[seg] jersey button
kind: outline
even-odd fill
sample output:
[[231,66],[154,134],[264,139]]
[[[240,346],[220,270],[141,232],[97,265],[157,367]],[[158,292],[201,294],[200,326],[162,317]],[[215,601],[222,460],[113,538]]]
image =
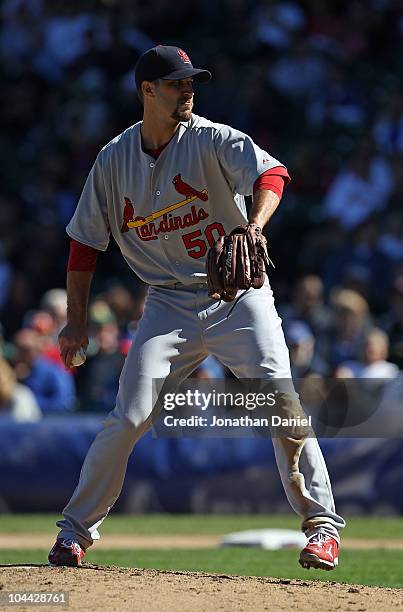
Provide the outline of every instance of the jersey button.
[[151,162],[150,165],[149,163],[150,168],[154,168],[155,164]]
[[157,197],[158,196],[161,194],[160,190],[157,190],[156,193]]
[[167,240],[169,239],[169,236],[168,235],[164,235],[164,239]]

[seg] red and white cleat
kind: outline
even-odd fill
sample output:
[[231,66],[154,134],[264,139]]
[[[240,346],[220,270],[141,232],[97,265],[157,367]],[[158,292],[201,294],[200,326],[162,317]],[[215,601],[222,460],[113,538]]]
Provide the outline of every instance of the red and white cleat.
[[317,533],[310,537],[307,546],[301,551],[299,561],[302,567],[308,569],[312,568],[316,569],[331,570],[335,568],[338,564],[338,554],[339,546],[337,541],[332,537],[323,533]]
[[48,556],[49,564],[52,566],[65,566],[76,567],[81,566],[83,557],[85,556],[85,552],[81,547],[79,543],[75,541],[64,539],[58,539],[51,550]]

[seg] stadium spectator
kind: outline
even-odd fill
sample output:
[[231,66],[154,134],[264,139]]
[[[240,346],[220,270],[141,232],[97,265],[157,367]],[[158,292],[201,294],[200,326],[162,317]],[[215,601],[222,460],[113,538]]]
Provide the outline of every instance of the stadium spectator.
[[389,350],[389,341],[386,333],[378,328],[372,328],[364,336],[361,359],[356,361],[346,361],[339,366],[344,369],[348,368],[351,372],[352,377],[360,378],[383,379],[388,379],[395,378],[399,373],[399,369],[396,364],[387,361]]
[[12,269],[10,264],[7,260],[5,256],[5,250],[3,246],[0,241],[0,311],[2,307],[3,307],[7,300],[10,284],[12,272]]
[[286,326],[294,320],[303,322],[306,324],[313,335],[315,343],[315,355],[317,359],[321,358],[325,364],[326,360],[326,354],[328,350],[329,337],[334,327],[334,315],[332,311],[324,302],[324,290],[323,283],[319,276],[313,274],[309,274],[300,278],[296,283],[293,290],[292,299],[291,304],[281,304],[279,308],[280,315],[284,320]]
[[[280,312],[285,322],[304,321],[313,333],[316,354],[334,367],[347,359],[359,360],[360,346],[367,324],[356,319],[377,319],[390,338],[390,360],[403,368],[403,300],[393,278],[403,274],[403,170],[402,155],[403,112],[400,57],[403,43],[400,28],[402,9],[399,2],[380,1],[345,3],[336,9],[331,1],[307,2],[253,0],[210,4],[197,0],[192,11],[180,0],[174,16],[168,3],[151,0],[139,9],[134,3],[67,3],[38,0],[7,0],[1,5],[0,46],[1,93],[0,98],[0,313],[5,339],[3,350],[9,360],[13,356],[12,337],[24,324],[27,314],[43,309],[54,317],[53,350],[57,358],[57,335],[65,319],[65,291],[52,289],[64,285],[67,244],[64,228],[71,216],[96,152],[111,138],[141,117],[133,80],[133,67],[139,54],[159,41],[180,41],[191,48],[194,61],[207,62],[215,76],[215,94],[197,91],[195,112],[235,126],[252,135],[256,142],[288,163],[293,181],[270,226],[270,243],[280,264],[271,279],[282,302]],[[124,268],[112,242],[109,257],[99,259],[96,291],[108,304],[118,324],[119,353],[126,354],[141,315],[147,288]],[[358,315],[358,301],[335,316],[335,308],[326,306],[338,286],[360,294],[367,303],[367,315]],[[34,326],[43,336],[44,316],[38,314]],[[220,41],[211,34],[218,19],[222,25]],[[355,318],[357,333],[347,332]],[[384,299],[393,290],[390,305]]]
[[339,63],[330,67],[326,79],[328,81],[324,87],[319,87],[313,92],[307,105],[307,118],[313,127],[323,126],[329,123],[337,125],[345,128],[353,126],[358,127],[364,123],[366,118],[365,99],[357,81],[351,73],[350,66]]
[[309,42],[303,37],[294,40],[292,47],[286,53],[278,59],[268,72],[268,80],[273,87],[284,96],[290,96],[298,100],[302,100],[311,96],[316,90],[320,90],[325,84],[325,79],[327,67],[327,62],[322,56],[314,52]]
[[362,349],[364,339],[364,335],[369,325],[369,310],[368,305],[365,299],[355,291],[347,289],[341,289],[332,296],[331,305],[335,313],[336,326],[329,346],[328,361],[333,368],[340,365],[344,362],[358,359]]
[[15,372],[6,360],[0,357],[0,418],[5,417],[10,418],[17,422],[38,422],[42,417],[42,413],[32,392],[27,386],[17,382]]
[[383,229],[378,234],[377,248],[392,264],[398,264],[403,262],[403,219],[401,212],[395,211],[391,212],[385,217]]
[[13,358],[12,357],[14,350],[14,346],[9,342],[5,340],[4,335],[4,328],[1,322],[0,323],[0,359],[3,358],[9,361]]
[[256,39],[261,43],[275,49],[287,49],[291,44],[295,33],[301,31],[305,25],[306,19],[304,9],[295,2],[287,2],[273,3],[258,3],[251,17],[251,21],[255,30]]
[[349,164],[342,169],[330,187],[324,202],[324,213],[327,217],[337,220],[345,230],[351,230],[364,221],[372,214],[384,210],[389,196],[393,188],[393,179],[390,166],[386,160],[375,154],[373,145],[370,141],[366,140],[359,143]]
[[379,114],[374,123],[373,130],[373,137],[380,151],[387,155],[399,153],[403,154],[403,96],[402,92],[397,91],[391,93],[387,92],[385,96],[384,107]]
[[288,307],[286,306],[281,310],[281,314],[286,320],[295,319],[303,321],[310,327],[315,336],[328,332],[331,328],[333,324],[333,315],[331,309],[324,304],[324,292],[322,280],[317,275],[309,274],[299,279],[295,286],[291,303]]
[[144,305],[148,289],[147,285],[141,284],[137,287],[136,295],[131,294],[123,285],[115,283],[106,291],[103,297],[116,318],[121,335],[126,338],[128,334],[134,331],[143,313]]
[[105,26],[101,18],[100,13],[86,11],[86,7],[79,11],[72,3],[56,2],[52,4],[52,11],[49,11],[46,19],[44,23],[45,43],[45,48],[54,61],[62,67],[66,67],[70,65],[87,51],[88,45],[87,35],[89,31],[94,29],[97,33],[100,39],[106,35]]
[[381,325],[388,335],[390,344],[390,360],[403,370],[403,275],[396,278],[393,285],[391,294],[390,307],[387,313],[381,318]]
[[98,299],[89,308],[89,329],[90,343],[88,349],[88,356],[85,368],[77,368],[76,379],[77,390],[80,400],[79,411],[105,413],[113,409],[118,389],[119,378],[125,359],[125,354],[120,350],[119,329],[115,318],[107,303]]
[[59,345],[57,339],[56,326],[54,318],[47,312],[42,310],[35,311],[28,311],[23,321],[23,327],[35,330],[38,334],[38,339],[40,344],[42,357],[47,360],[58,365],[64,372],[65,368],[60,355]]
[[53,318],[55,326],[55,340],[57,339],[57,335],[66,323],[67,307],[67,293],[65,289],[48,289],[42,297],[40,303],[41,308],[49,313]]
[[71,374],[43,357],[42,353],[41,338],[37,331],[33,329],[22,329],[16,333],[14,337],[15,353],[13,358],[17,379],[31,389],[43,414],[58,413],[73,410],[75,403],[75,390]]
[[392,263],[388,255],[381,251],[378,245],[378,238],[379,232],[377,218],[369,218],[358,225],[350,235],[347,244],[343,244],[331,254],[324,264],[324,276],[327,287],[342,286],[356,291],[368,299],[377,310],[386,308],[385,297],[391,282]]
[[315,337],[307,324],[302,321],[291,321],[285,327],[285,335],[290,352],[291,372],[294,379],[299,379],[311,376],[319,376],[324,377],[329,374],[330,368],[323,359],[315,353]]

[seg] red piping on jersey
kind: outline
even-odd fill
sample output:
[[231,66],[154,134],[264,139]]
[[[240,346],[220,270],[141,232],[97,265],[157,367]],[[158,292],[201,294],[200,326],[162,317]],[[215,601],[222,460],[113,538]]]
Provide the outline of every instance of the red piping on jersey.
[[256,180],[253,186],[253,193],[259,190],[268,190],[272,191],[277,194],[280,199],[281,199],[283,192],[284,187],[286,187],[291,180],[287,171],[283,166],[279,166],[268,170],[259,176]]
[[101,251],[72,239],[70,243],[70,247],[69,258],[67,267],[67,271],[73,271],[94,272],[96,268],[97,258],[100,252]]

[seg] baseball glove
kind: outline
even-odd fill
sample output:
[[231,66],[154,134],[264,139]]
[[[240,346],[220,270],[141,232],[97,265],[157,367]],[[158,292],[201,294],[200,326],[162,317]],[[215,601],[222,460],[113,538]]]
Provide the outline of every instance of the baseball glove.
[[235,300],[238,290],[242,289],[247,290],[252,287],[257,289],[263,287],[266,269],[270,264],[274,265],[267,254],[267,243],[260,227],[255,224],[247,224],[236,227],[229,235],[220,237],[216,243],[210,248],[207,255],[206,266],[208,289],[208,293],[211,298],[228,302]]

